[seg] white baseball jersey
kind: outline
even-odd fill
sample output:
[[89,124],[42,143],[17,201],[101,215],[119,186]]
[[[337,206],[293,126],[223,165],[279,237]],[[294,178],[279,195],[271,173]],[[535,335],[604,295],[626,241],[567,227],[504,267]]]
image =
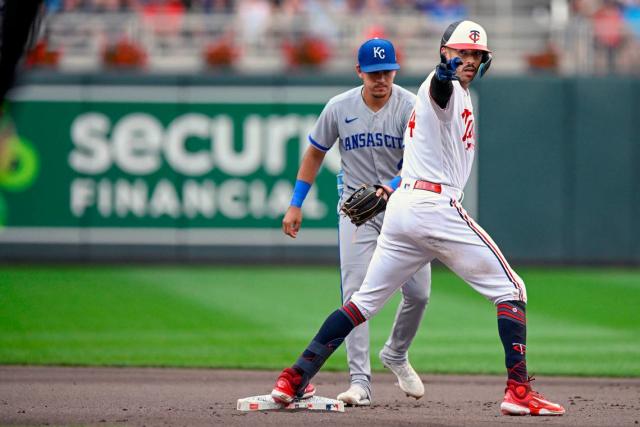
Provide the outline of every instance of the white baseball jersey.
[[[429,90],[433,72],[419,89],[414,110],[407,126],[404,140],[406,144],[401,184],[389,200],[382,229],[362,286],[351,298],[366,318],[372,317],[409,277],[434,259],[438,259],[485,297],[495,303],[514,300],[526,302],[526,290],[524,282],[511,267],[495,242],[468,214],[458,201],[471,170],[475,149],[474,118],[469,91],[460,86],[459,82],[453,81],[453,92],[445,109],[440,108],[431,98]],[[417,179],[443,185],[441,192],[428,191],[415,184]]]
[[399,86],[393,85],[391,96],[383,108],[376,112],[372,111],[365,103],[362,97],[363,86],[356,87],[332,98],[326,105],[309,135],[309,142],[320,150],[327,151],[338,141],[341,158],[341,163],[346,195],[364,183],[374,184],[386,183],[395,176],[402,167],[402,161],[404,145],[403,140],[405,127],[411,113],[415,99],[415,95]]
[[405,132],[405,156],[402,177],[423,180],[446,185],[462,190],[467,182],[473,164],[475,148],[475,133],[474,129],[475,119],[469,90],[462,87],[458,81],[453,81],[453,92],[446,109],[441,109],[432,99],[429,93],[430,82],[434,75],[433,71],[421,86],[418,92],[415,108]]

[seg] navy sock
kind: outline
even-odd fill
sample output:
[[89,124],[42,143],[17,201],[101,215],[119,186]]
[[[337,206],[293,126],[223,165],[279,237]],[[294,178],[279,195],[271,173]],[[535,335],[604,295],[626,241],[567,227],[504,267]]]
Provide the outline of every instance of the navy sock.
[[512,379],[518,382],[527,382],[528,376],[526,362],[526,320],[525,303],[520,301],[507,301],[497,304],[498,331],[505,351],[505,362],[509,379]]
[[351,330],[366,320],[357,307],[351,302],[349,302],[342,307],[329,315],[314,338],[293,366],[303,377],[303,380],[299,390],[303,390],[311,379],[320,369],[326,360],[340,345]]

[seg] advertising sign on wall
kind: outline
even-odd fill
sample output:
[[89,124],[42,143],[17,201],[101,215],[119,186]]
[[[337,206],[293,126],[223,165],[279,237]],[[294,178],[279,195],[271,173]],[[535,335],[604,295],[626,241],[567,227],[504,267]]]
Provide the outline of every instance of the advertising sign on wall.
[[[1,180],[3,230],[0,241],[32,243],[40,242],[187,244],[278,244],[288,242],[279,230],[282,217],[288,206],[301,156],[308,145],[307,136],[325,102],[344,88],[322,88],[303,90],[263,87],[254,88],[106,87],[29,86],[18,93],[12,109],[17,136],[7,152],[12,164]],[[338,150],[331,150],[319,176],[303,207],[305,233],[299,237],[307,244],[335,244],[336,208],[337,201],[336,176],[340,166]]]

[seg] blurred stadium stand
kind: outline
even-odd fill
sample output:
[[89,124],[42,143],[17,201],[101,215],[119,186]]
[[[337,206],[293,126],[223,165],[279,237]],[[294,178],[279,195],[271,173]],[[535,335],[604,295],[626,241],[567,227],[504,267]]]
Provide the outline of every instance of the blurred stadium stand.
[[[640,0],[611,1],[589,0],[249,0],[48,0],[40,57],[32,57],[31,64],[72,73],[101,73],[107,65],[123,68],[141,68],[150,73],[200,73],[208,70],[225,69],[244,74],[278,74],[300,65],[320,65],[324,72],[344,73],[353,69],[355,50],[367,38],[380,36],[392,39],[400,49],[404,74],[423,75],[433,67],[440,36],[447,25],[454,20],[468,18],[481,23],[489,33],[491,46],[498,60],[494,61],[493,70],[496,74],[519,74],[525,72],[548,72],[560,74],[602,74],[617,73],[638,74],[640,63]],[[44,52],[54,53],[47,57]]]

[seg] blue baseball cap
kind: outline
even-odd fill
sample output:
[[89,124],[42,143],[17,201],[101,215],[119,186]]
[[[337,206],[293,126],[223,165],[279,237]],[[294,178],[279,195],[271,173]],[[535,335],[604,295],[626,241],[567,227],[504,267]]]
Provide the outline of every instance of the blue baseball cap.
[[396,70],[400,69],[400,65],[397,63],[395,49],[392,43],[386,39],[375,38],[367,41],[360,46],[358,53],[358,63],[362,72],[372,72],[390,70]]

